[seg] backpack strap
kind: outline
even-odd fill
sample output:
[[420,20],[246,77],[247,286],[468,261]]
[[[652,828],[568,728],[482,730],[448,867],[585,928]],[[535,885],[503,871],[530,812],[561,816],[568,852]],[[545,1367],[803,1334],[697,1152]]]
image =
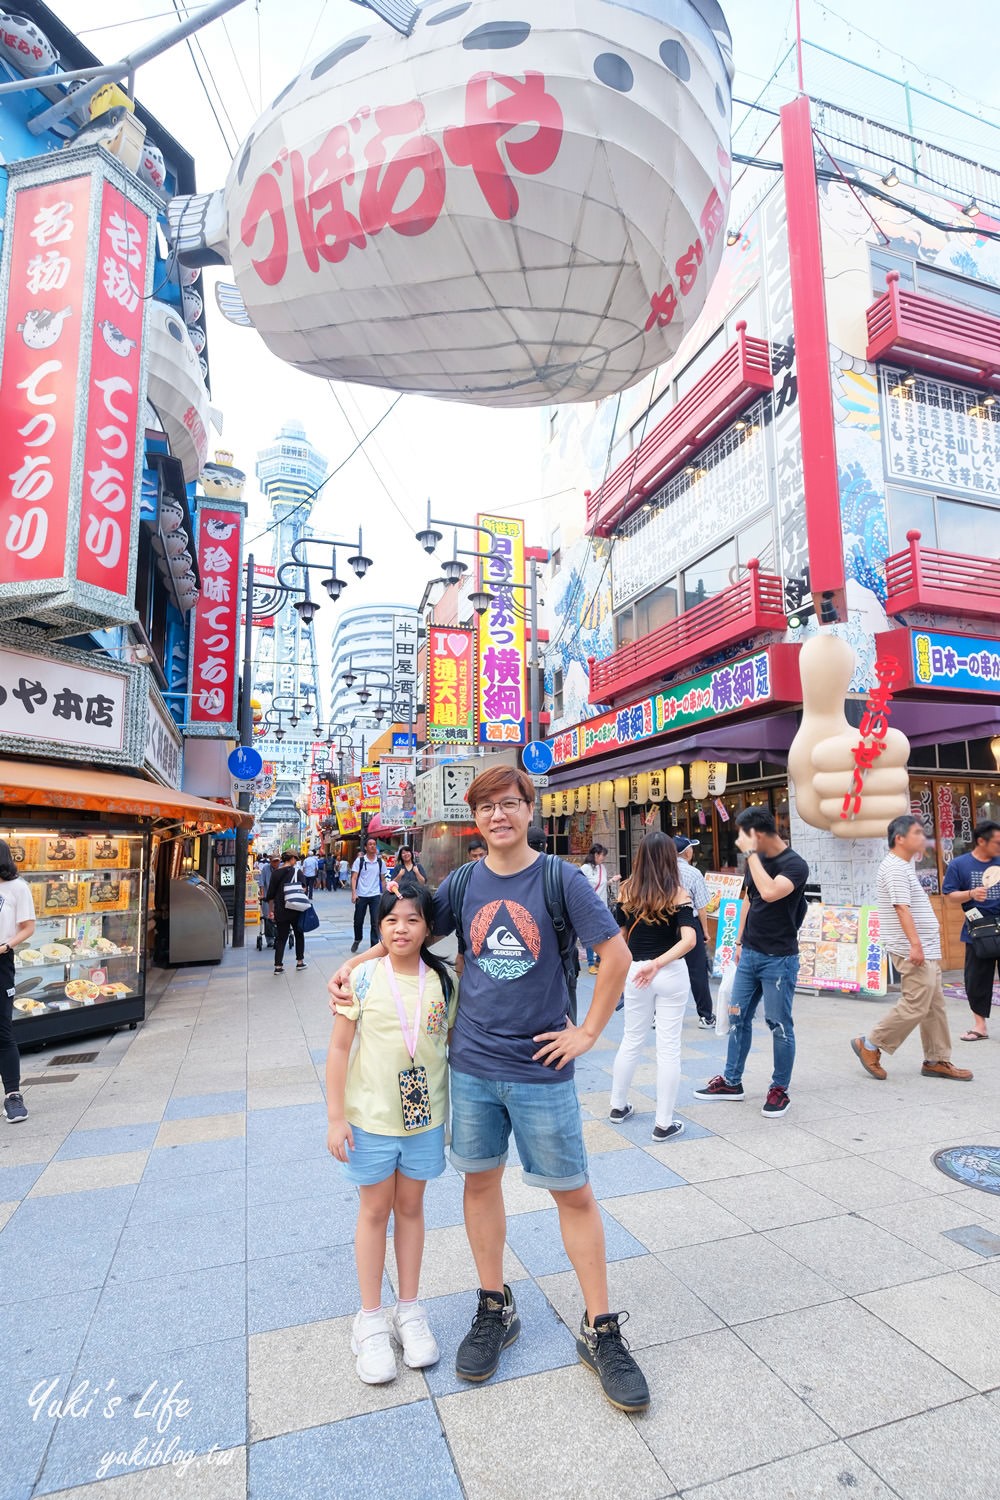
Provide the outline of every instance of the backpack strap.
[[448,882],[448,894],[452,918],[455,929],[459,956],[464,956],[466,943],[462,920],[464,901],[474,867],[474,862],[470,861],[451,872]]
[[576,1017],[576,987],[578,972],[576,933],[570,923],[566,906],[563,879],[563,862],[557,855],[545,854],[543,873],[543,889],[546,908],[556,934],[563,971],[566,979],[570,1003],[570,1015],[575,1025]]

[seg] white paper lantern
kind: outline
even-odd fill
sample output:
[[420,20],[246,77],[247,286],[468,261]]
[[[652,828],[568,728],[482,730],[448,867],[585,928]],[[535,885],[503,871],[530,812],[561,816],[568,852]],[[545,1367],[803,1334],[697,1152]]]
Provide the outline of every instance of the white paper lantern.
[[684,767],[678,764],[667,767],[665,773],[665,789],[667,799],[673,803],[678,803],[684,798]]
[[726,762],[708,762],[708,782],[707,795],[718,798],[724,794],[727,786],[728,766]]
[[665,781],[665,772],[660,768],[649,772],[650,781],[649,786],[649,800],[658,803],[663,801],[666,792]]
[[166,178],[166,168],[161,150],[147,137],[142,146],[137,176],[162,195]]
[[196,323],[201,318],[204,308],[203,300],[200,293],[192,287],[184,287],[181,292],[183,317],[186,324],[190,325]]
[[599,783],[599,807],[602,812],[609,812],[614,804],[614,782],[611,780],[606,780]]
[[709,794],[709,762],[700,759],[691,762],[689,772],[691,794],[694,799],[700,801],[705,799]]
[[547,820],[553,815],[553,794],[545,792],[541,797],[542,817]]
[[650,799],[650,776],[648,772],[640,772],[635,779],[635,800],[640,806],[644,806]]
[[0,13],[0,57],[18,71],[28,77],[36,77],[48,71],[58,60],[56,49],[45,34],[27,17],[7,12],[3,9]]
[[220,192],[171,202],[168,219],[180,256],[190,264],[230,263],[249,318],[278,358],[317,376],[498,406],[593,400],[621,391],[672,357],[701,310],[724,249],[730,184],[731,41],[717,0],[536,0],[505,12],[492,0],[421,7],[410,38],[375,19],[301,71],[256,123]]
[[188,331],[178,313],[154,298],[146,303],[146,339],[148,350],[148,399],[153,406],[167,435],[171,453],[182,463],[186,483],[194,482],[207,459],[210,409],[208,396]]
[[613,782],[614,794],[614,805],[619,808],[624,808],[629,805],[631,793],[630,777],[617,777]]
[[575,802],[576,813],[586,813],[588,809],[588,787],[585,785],[576,789]]

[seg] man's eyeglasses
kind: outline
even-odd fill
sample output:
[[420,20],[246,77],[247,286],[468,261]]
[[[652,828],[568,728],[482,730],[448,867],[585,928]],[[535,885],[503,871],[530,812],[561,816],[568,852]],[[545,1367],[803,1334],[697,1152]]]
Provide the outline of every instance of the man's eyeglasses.
[[497,808],[506,815],[512,815],[523,802],[526,806],[525,799],[519,798],[506,798],[496,803],[490,802],[484,802],[478,803],[475,809],[475,815],[477,819],[483,817],[491,817]]

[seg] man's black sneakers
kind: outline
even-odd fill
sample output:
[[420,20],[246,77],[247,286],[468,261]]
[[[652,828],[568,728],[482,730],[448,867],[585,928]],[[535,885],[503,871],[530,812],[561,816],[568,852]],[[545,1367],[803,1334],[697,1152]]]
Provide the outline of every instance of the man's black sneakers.
[[456,1357],[456,1374],[465,1381],[480,1382],[489,1379],[497,1369],[501,1352],[518,1339],[521,1329],[514,1298],[509,1286],[505,1284],[501,1292],[480,1289],[478,1307],[469,1332],[459,1346]]
[[8,1123],[19,1123],[26,1119],[28,1113],[24,1104],[22,1094],[18,1091],[12,1091],[4,1097],[4,1113]]
[[733,1085],[728,1083],[723,1075],[716,1075],[702,1088],[693,1091],[693,1097],[697,1099],[719,1099],[741,1101],[745,1098],[742,1084]]
[[598,1315],[593,1326],[588,1325],[586,1315],[582,1319],[577,1348],[580,1360],[599,1376],[605,1396],[616,1407],[627,1412],[638,1412],[646,1409],[650,1402],[648,1385],[620,1330],[620,1323],[628,1319],[628,1312]]

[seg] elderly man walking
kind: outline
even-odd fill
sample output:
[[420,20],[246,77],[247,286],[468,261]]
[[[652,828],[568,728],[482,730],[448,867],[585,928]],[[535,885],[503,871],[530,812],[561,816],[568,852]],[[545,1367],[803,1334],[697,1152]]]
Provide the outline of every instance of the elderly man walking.
[[889,852],[880,865],[877,880],[877,899],[882,944],[901,975],[901,999],[867,1034],[853,1038],[851,1046],[868,1075],[883,1082],[888,1076],[880,1060],[883,1051],[891,1055],[919,1025],[924,1056],[922,1076],[970,1082],[972,1072],[955,1067],[951,1061],[951,1039],[942,984],[940,930],[928,896],[917,876],[915,866],[928,842],[920,820],[906,813],[888,824]]

